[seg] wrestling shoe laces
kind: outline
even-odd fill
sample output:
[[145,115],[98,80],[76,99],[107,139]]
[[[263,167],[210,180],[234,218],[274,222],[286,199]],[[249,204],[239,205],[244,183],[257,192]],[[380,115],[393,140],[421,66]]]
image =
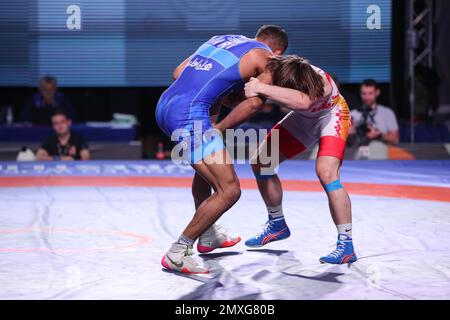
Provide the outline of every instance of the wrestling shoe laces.
[[186,251],[184,257],[185,255],[185,260],[190,264],[194,265],[195,266],[199,266],[199,264],[192,256],[194,255],[193,246],[191,245],[190,247],[189,245]]
[[186,256],[188,257],[193,255],[194,253],[193,249],[193,245],[189,245],[187,249],[185,255]]
[[161,263],[164,268],[178,272],[185,273],[195,274],[196,273],[208,273],[209,271],[207,268],[200,266],[198,262],[192,257],[193,253],[193,247],[185,244],[173,243],[171,247],[167,253],[162,257]]
[[336,244],[336,249],[327,255],[320,258],[319,261],[322,263],[338,264],[351,263],[357,261],[357,257],[354,251],[353,243],[352,238],[348,236],[343,234],[338,234],[338,240]]
[[258,239],[261,237],[265,237],[268,233],[273,232],[272,227],[274,227],[275,223],[279,221],[283,221],[283,218],[279,218],[275,219],[269,219],[264,226],[262,230],[255,238]]
[[270,219],[267,221],[260,232],[253,237],[249,239],[244,244],[249,247],[260,247],[265,245],[271,242],[276,241],[282,240],[288,238],[290,235],[290,231],[283,217],[280,218]]
[[345,243],[343,241],[339,241],[338,240],[336,249],[329,254],[329,256],[333,256],[332,257],[337,259],[342,256],[344,255],[345,249]]
[[271,220],[267,221],[262,230],[255,238],[258,239],[261,237],[263,237],[267,235],[267,233],[271,230],[269,229],[273,226],[273,222],[274,221]]

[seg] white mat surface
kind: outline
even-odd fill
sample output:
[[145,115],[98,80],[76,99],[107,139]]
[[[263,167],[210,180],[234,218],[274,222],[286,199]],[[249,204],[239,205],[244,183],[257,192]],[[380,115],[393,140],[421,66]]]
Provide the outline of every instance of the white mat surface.
[[[189,189],[163,188],[62,187],[0,188],[0,299],[245,299],[450,299],[450,203],[373,197],[353,196],[354,242],[360,260],[350,266],[320,265],[318,258],[334,249],[335,230],[329,215],[325,195],[317,193],[285,192],[284,209],[293,235],[287,240],[271,244],[259,250],[247,250],[243,244],[198,258],[215,270],[211,277],[177,275],[162,270],[160,263],[161,256],[181,231],[194,211]],[[256,190],[244,190],[242,198],[220,221],[232,233],[241,235],[245,239],[257,233],[266,218],[265,208]]]

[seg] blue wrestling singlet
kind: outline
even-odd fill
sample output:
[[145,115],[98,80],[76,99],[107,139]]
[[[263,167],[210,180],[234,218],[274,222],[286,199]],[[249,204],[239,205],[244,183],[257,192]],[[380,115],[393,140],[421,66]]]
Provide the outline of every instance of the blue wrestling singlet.
[[239,70],[239,63],[242,56],[252,49],[259,48],[267,50],[271,52],[269,47],[258,41],[239,35],[224,35],[214,37],[200,47],[191,57],[188,63],[177,80],[161,95],[156,110],[156,119],[159,126],[164,132],[174,140],[185,144],[183,150],[190,152],[188,159],[191,163],[195,163],[219,150],[224,149],[224,143],[219,135],[214,134],[211,126],[209,110],[218,99],[236,89],[243,87],[244,81],[241,77]]

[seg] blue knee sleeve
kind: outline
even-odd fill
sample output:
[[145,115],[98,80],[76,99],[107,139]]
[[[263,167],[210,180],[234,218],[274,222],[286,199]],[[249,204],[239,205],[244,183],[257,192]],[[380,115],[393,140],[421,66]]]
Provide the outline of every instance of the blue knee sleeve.
[[267,180],[272,178],[272,177],[276,175],[275,173],[273,174],[265,174],[263,175],[259,173],[254,172],[255,178],[258,180]]
[[339,179],[327,184],[322,185],[327,193],[338,190],[343,188],[343,186],[340,181]]

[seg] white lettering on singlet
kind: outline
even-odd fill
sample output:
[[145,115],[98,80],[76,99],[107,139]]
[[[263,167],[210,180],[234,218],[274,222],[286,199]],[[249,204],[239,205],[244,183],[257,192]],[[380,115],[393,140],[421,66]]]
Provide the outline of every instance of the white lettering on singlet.
[[208,62],[208,60],[203,61],[203,59],[198,60],[196,57],[195,59],[189,62],[187,66],[190,67],[195,68],[195,70],[210,71],[212,67],[213,66],[211,62]]

